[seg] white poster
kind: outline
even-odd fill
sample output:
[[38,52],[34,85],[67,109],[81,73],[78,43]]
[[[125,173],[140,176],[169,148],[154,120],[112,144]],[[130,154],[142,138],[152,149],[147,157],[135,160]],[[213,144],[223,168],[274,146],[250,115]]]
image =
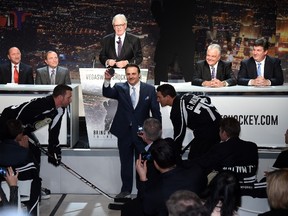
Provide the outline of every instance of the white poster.
[[[102,96],[102,88],[104,80],[104,73],[107,68],[80,68],[80,79],[82,88],[83,96],[83,100],[87,130],[88,137],[89,143],[90,148],[117,148],[117,138],[109,132],[110,127],[117,108],[118,103],[117,100],[112,99],[108,98]],[[115,69],[115,74],[111,81],[111,87],[117,82],[126,82],[125,69]],[[148,69],[141,69],[141,81],[146,82],[148,73]]]

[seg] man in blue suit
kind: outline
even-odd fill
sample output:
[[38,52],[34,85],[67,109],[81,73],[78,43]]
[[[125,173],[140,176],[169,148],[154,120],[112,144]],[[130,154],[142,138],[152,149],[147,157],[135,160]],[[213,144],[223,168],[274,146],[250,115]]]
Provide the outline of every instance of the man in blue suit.
[[[121,167],[121,172],[122,186],[121,191],[115,198],[123,198],[128,196],[131,194],[133,183],[133,177],[134,153],[137,160],[139,153],[144,152],[145,145],[142,139],[137,135],[138,127],[143,125],[145,119],[149,118],[151,113],[153,117],[161,121],[161,116],[159,103],[157,101],[155,88],[151,85],[144,83],[140,81],[140,67],[136,64],[129,64],[125,67],[125,71],[127,82],[123,83],[116,83],[112,88],[110,85],[110,81],[113,75],[109,75],[108,70],[105,73],[105,79],[102,90],[103,96],[118,100],[118,105],[117,110],[110,129],[110,132],[118,138],[118,145]],[[134,94],[135,98],[130,99]],[[135,101],[133,106],[132,100]]]
[[[8,51],[8,52],[7,56],[10,61],[4,64],[0,65],[0,84],[14,83],[23,84],[34,84],[33,71],[32,67],[29,65],[25,64],[21,62],[21,54],[20,50],[16,47],[11,47]],[[17,79],[14,70],[16,69],[18,73]]]
[[238,73],[238,85],[255,86],[271,86],[282,85],[284,81],[283,73],[281,65],[281,60],[277,58],[274,58],[267,55],[268,54],[269,42],[265,38],[261,38],[256,40],[253,47],[252,56],[248,59],[242,60],[240,65],[240,69]]
[[100,52],[99,59],[102,64],[106,67],[124,68],[128,63],[134,63],[138,65],[142,62],[143,58],[141,44],[139,38],[127,32],[126,33],[127,25],[127,20],[124,14],[118,14],[113,17],[112,24],[115,32],[104,37],[101,43],[102,48]]

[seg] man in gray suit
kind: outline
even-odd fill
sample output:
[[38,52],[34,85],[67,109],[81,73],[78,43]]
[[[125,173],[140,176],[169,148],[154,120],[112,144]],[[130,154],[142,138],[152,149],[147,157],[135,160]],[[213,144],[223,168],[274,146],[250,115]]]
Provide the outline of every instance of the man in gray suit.
[[48,51],[46,54],[45,62],[47,66],[40,68],[37,69],[36,72],[35,84],[44,84],[48,85],[50,84],[54,85],[63,84],[71,84],[70,74],[69,73],[68,69],[64,67],[58,66],[59,62],[59,59],[57,53],[53,51]]

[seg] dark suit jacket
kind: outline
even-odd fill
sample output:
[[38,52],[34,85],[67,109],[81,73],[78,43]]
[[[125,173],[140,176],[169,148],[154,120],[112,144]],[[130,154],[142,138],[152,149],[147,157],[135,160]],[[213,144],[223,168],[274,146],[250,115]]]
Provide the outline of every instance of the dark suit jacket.
[[171,194],[178,190],[189,190],[199,194],[204,190],[207,184],[207,177],[199,166],[195,164],[188,168],[177,167],[167,172],[161,174],[160,179],[152,185],[148,185],[149,179],[145,182],[141,182],[139,189],[139,199],[141,200],[143,209],[146,216],[147,215],[164,216],[168,215],[167,209],[165,203],[169,198]]
[[[270,80],[272,86],[281,85],[283,84],[284,80],[283,73],[281,65],[281,60],[277,58],[269,57],[271,56],[266,56],[266,58],[264,68],[264,78]],[[253,57],[251,57],[248,59],[242,60],[240,65],[240,69],[238,73],[238,85],[245,85],[247,86],[250,79],[254,79],[257,78],[257,69],[255,61]]]
[[288,209],[273,209],[269,211],[264,213],[259,214],[258,216],[287,216],[288,214]]
[[1,142],[0,140],[0,166],[3,167],[13,166],[14,167],[18,167],[22,166],[26,164],[31,161],[30,160],[29,157],[30,157],[29,153],[29,149],[21,146],[15,141],[10,139],[6,139]]
[[[216,77],[218,79],[221,81],[226,81],[230,87],[231,86],[236,85],[237,81],[235,76],[232,70],[232,63],[227,61],[219,60],[217,68]],[[194,85],[201,86],[204,81],[210,81],[211,79],[211,71],[209,66],[205,59],[200,61],[198,61],[195,65],[195,70],[194,72],[192,84]]]
[[154,86],[141,82],[140,85],[140,90],[139,101],[135,109],[133,108],[129,92],[129,86],[127,82],[123,83],[117,83],[111,88],[110,86],[106,88],[103,86],[102,92],[104,97],[112,98],[118,100],[118,105],[116,113],[114,117],[110,132],[119,138],[126,138],[130,140],[131,135],[135,141],[139,139],[138,134],[137,136],[138,127],[143,125],[144,120],[150,117],[150,110],[152,114],[152,117],[156,118],[161,121],[160,107],[156,97],[156,91]]
[[101,43],[102,49],[100,53],[99,58],[100,62],[106,67],[105,62],[109,59],[116,59],[116,61],[124,60],[128,60],[130,64],[131,63],[134,63],[138,65],[142,63],[143,57],[142,50],[141,46],[140,39],[135,36],[131,34],[126,32],[126,35],[123,44],[121,52],[120,57],[118,57],[115,49],[115,33],[110,34],[106,36],[103,38]]
[[[44,66],[46,67],[38,68],[36,71],[35,85],[36,84],[45,84],[47,85],[51,84],[51,81],[48,66]],[[70,75],[68,69],[60,66],[59,65],[56,69],[56,73],[55,82],[56,85],[61,84],[71,84]]]
[[[19,69],[19,84],[34,84],[33,71],[31,66],[20,62]],[[10,61],[1,65],[0,66],[0,84],[4,84],[11,83],[12,78],[12,74],[11,63]]]

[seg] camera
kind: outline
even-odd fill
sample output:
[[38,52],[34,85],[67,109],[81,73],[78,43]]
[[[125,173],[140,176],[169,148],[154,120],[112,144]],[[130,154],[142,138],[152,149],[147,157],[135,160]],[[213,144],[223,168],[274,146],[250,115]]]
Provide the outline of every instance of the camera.
[[152,156],[150,152],[142,152],[141,155],[142,160],[152,161],[152,159],[153,161]]
[[139,135],[143,135],[143,127],[142,126],[138,126],[138,129],[137,134]]
[[109,76],[114,76],[115,72],[114,68],[110,67],[106,69],[106,73],[107,72],[111,75]]
[[0,167],[0,176],[6,176],[7,172],[7,169],[3,167]]

